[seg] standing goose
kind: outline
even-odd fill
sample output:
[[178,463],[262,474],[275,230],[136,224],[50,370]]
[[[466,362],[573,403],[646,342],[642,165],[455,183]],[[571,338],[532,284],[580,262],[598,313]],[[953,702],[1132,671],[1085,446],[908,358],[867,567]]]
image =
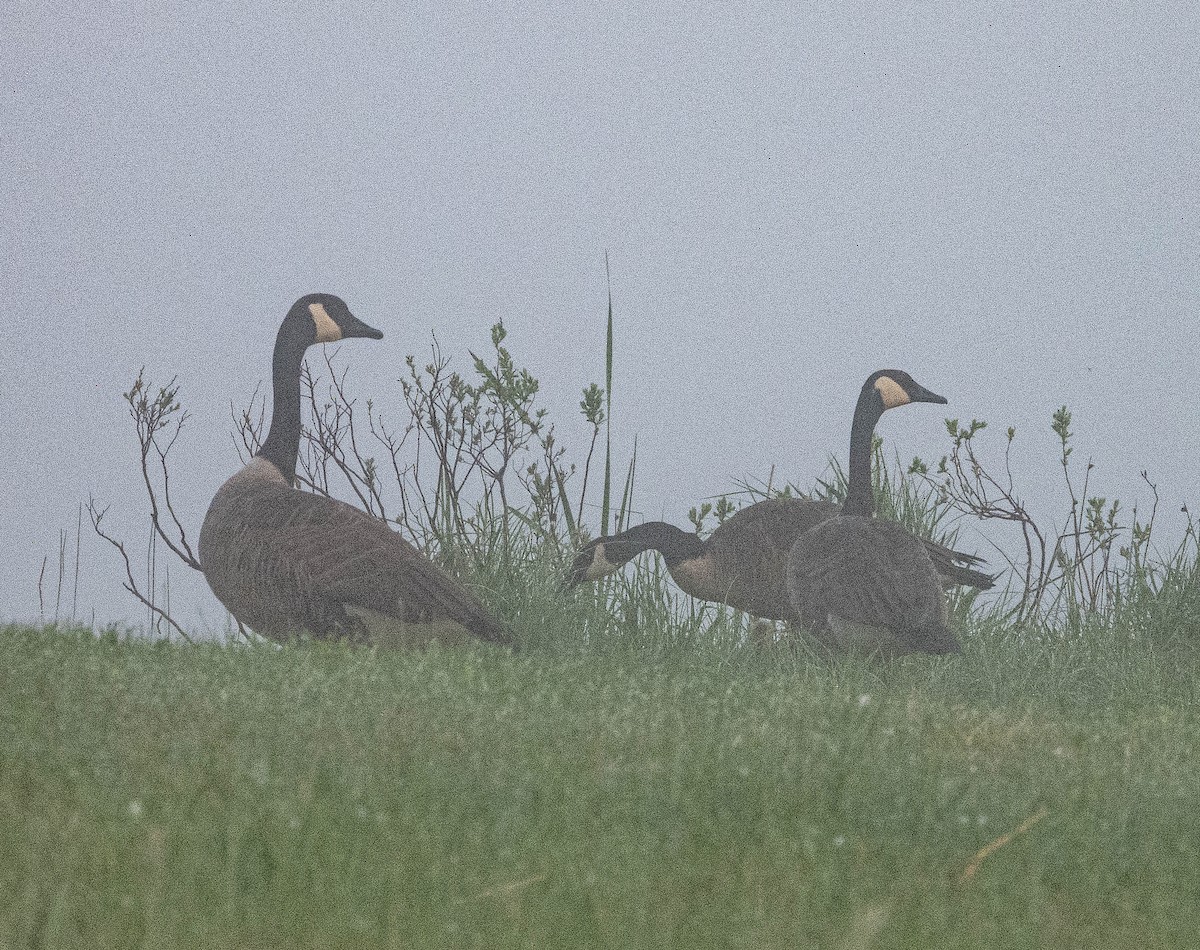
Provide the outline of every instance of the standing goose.
[[944,654],[961,652],[961,645],[946,624],[946,605],[938,571],[923,542],[898,524],[876,520],[871,472],[872,441],[875,425],[886,410],[913,402],[945,404],[947,400],[917,384],[906,372],[883,369],[869,376],[862,388],[853,417],[847,494],[840,514],[817,525],[795,542],[789,557],[787,581],[793,603],[816,638],[835,652],[861,651],[889,657],[914,652]]
[[[686,593],[698,599],[725,604],[759,618],[797,623],[804,619],[793,604],[786,580],[788,555],[795,541],[819,524],[839,514],[839,506],[831,502],[777,496],[738,510],[705,539],[664,522],[650,522],[590,542],[579,551],[564,582],[565,589],[614,573],[645,550],[660,552],[675,583]],[[944,582],[989,590],[995,579],[971,566],[983,563],[980,559],[923,539],[922,543]]]
[[435,639],[455,641],[473,637],[494,642],[510,642],[506,631],[467,590],[450,578],[383,522],[339,501],[293,488],[301,429],[300,374],[307,347],[353,337],[381,339],[383,334],[355,318],[340,298],[326,294],[309,294],[294,303],[278,331],[273,360],[273,412],[268,435],[251,461],[222,485],[209,506],[200,534],[199,559],[213,592],[236,619],[261,634],[280,641],[302,634],[324,639],[341,638],[384,645],[409,645]]

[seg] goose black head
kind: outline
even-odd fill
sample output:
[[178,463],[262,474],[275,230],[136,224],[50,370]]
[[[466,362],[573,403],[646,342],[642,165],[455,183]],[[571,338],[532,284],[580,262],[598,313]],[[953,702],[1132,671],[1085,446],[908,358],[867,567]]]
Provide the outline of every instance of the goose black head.
[[335,295],[323,293],[313,293],[301,297],[292,307],[288,315],[288,321],[306,325],[311,331],[311,343],[327,343],[349,338],[383,339],[382,332],[362,322],[351,313],[344,301]]
[[883,411],[911,403],[919,402],[939,404],[946,404],[948,400],[915,382],[909,374],[900,370],[878,370],[869,377],[863,385],[864,395],[873,390],[878,396]]

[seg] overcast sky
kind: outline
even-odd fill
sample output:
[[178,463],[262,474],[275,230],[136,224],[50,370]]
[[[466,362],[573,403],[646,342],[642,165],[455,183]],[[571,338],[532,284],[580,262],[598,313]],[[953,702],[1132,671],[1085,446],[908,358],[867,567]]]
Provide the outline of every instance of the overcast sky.
[[[1135,498],[1142,468],[1156,476],[1167,511],[1200,503],[1194,483],[1200,215],[1200,9],[1193,3],[586,3],[308,5],[11,3],[0,10],[0,283],[8,302],[0,375],[5,406],[0,617],[37,619],[37,569],[88,494],[112,502],[114,528],[140,534],[146,505],[137,489],[134,444],[120,396],[143,364],[158,381],[178,376],[193,421],[178,448],[178,489],[185,519],[196,533],[211,494],[236,466],[227,413],[266,376],[277,322],[301,293],[335,291],[386,340],[346,345],[357,393],[399,403],[394,381],[405,353],[425,351],[433,329],[451,356],[486,346],[488,325],[503,317],[514,353],[534,371],[565,438],[579,438],[578,389],[603,375],[604,251],[610,251],[616,319],[615,421],[620,458],[639,434],[638,509],[680,523],[695,501],[771,468],[806,483],[846,449],[852,404],[863,378],[876,367],[899,367],[950,399],[949,413],[1019,427],[1017,469],[1036,504],[1056,500],[1049,413],[1063,402],[1074,408],[1079,454],[1095,457],[1100,491]],[[137,619],[105,549],[85,537],[81,614]],[[944,452],[943,411],[922,405],[888,415],[880,429],[905,456]],[[200,582],[179,581],[173,596],[198,623],[219,623],[219,607]]]

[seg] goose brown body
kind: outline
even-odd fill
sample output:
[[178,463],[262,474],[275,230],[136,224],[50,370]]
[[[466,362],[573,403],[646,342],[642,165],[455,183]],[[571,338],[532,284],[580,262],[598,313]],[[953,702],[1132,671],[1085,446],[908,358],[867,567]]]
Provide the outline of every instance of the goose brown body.
[[[412,645],[434,639],[454,641],[474,638],[508,643],[509,635],[476,598],[381,521],[343,502],[294,489],[292,483],[299,438],[299,373],[304,348],[321,339],[321,323],[304,331],[308,298],[302,298],[288,315],[277,339],[274,372],[275,402],[271,430],[259,454],[221,486],[209,506],[200,535],[199,556],[204,573],[215,594],[236,619],[261,634],[281,641],[299,635],[353,640],[388,645]],[[346,335],[382,336],[352,319],[340,300],[312,294],[321,298],[321,313],[330,313]]]
[[495,642],[508,642],[508,635],[475,598],[384,523],[343,502],[294,490],[268,460],[257,458],[222,486],[209,508],[200,537],[200,559],[211,588],[232,615],[258,633],[281,640],[301,635],[394,645],[417,645],[428,640],[457,641],[473,636]]
[[795,542],[788,569],[788,584],[796,603],[803,607],[805,625],[826,646],[838,653],[865,652],[894,656],[911,652],[940,653],[959,652],[960,646],[946,625],[946,602],[938,573],[922,542],[898,524],[862,517],[840,516],[820,524]]

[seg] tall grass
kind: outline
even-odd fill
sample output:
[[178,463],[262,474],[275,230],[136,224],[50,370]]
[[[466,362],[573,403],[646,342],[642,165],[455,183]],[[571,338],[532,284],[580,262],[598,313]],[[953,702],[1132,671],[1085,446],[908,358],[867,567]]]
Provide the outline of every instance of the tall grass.
[[585,650],[438,650],[391,655],[317,644],[289,650],[154,646],[2,628],[0,639],[0,826],[0,946],[306,947],[940,947],[1105,948],[1190,946],[1200,922],[1200,784],[1195,658],[1095,640],[1083,645],[983,640],[968,662],[823,665],[722,649],[709,642],[644,658],[604,636]]
[[608,534],[610,508],[611,498],[612,464],[611,434],[614,338],[614,323],[611,278],[607,251],[605,257],[605,270],[607,295],[606,346],[605,364],[606,436],[605,464],[601,514],[601,535]]

